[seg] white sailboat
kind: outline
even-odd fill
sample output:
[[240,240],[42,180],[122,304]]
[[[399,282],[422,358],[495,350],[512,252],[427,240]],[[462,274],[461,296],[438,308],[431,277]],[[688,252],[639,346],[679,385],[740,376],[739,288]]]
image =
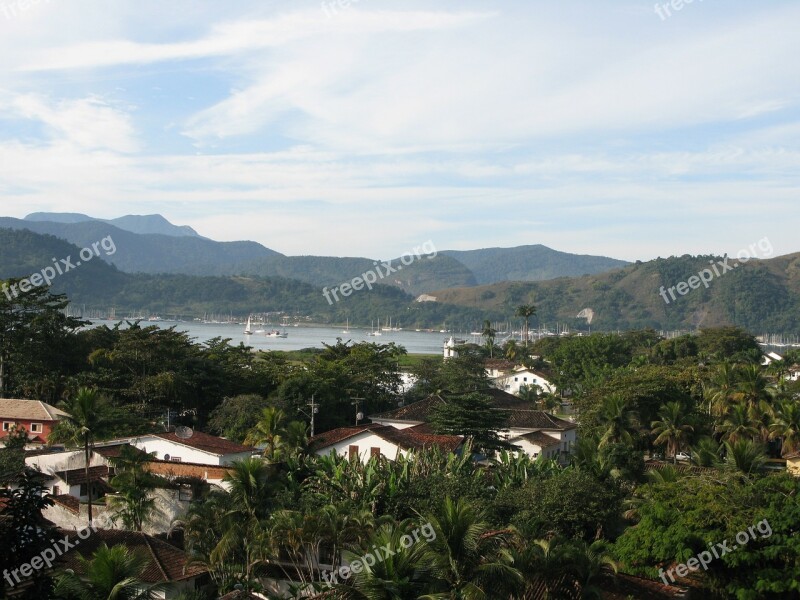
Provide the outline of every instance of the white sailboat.
[[251,317],[249,315],[248,317],[244,331],[245,336],[246,335],[252,335],[251,321]]
[[346,326],[342,333],[346,334],[350,334],[349,325],[349,318],[347,318],[346,321]]
[[369,336],[381,336],[382,334],[380,330],[380,321],[378,318],[378,328],[376,331],[373,327],[372,331],[367,334]]

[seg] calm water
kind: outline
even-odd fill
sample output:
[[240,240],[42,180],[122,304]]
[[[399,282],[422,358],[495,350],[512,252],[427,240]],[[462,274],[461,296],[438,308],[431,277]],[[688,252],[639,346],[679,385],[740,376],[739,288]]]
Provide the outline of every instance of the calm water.
[[[386,343],[392,342],[405,347],[410,354],[442,354],[443,344],[450,334],[435,332],[418,332],[412,331],[382,332],[381,336],[369,336],[370,329],[359,329],[351,327],[348,334],[343,333],[344,327],[301,326],[284,328],[277,325],[253,325],[253,330],[262,328],[268,330],[275,328],[288,332],[288,338],[269,338],[263,334],[244,335],[244,325],[236,324],[188,322],[164,321],[151,322],[142,321],[141,326],[154,325],[164,328],[175,326],[177,331],[186,332],[198,342],[203,342],[215,337],[230,338],[232,344],[236,345],[241,342],[258,350],[297,350],[310,347],[321,348],[323,343],[335,344],[338,336],[344,341]],[[108,325],[113,327],[114,321],[94,321],[92,326]]]

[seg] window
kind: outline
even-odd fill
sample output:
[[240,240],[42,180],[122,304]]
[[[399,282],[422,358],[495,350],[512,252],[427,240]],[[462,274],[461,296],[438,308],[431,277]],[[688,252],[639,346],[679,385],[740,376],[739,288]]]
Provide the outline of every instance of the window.
[[348,458],[352,459],[354,458],[358,458],[359,454],[359,447],[356,445],[350,445],[348,449]]
[[87,484],[83,483],[85,484],[80,484],[79,492],[79,496],[82,497],[87,496],[88,488]]
[[59,486],[54,486],[53,488],[53,492],[52,492],[54,496],[57,496],[61,494],[61,491]]
[[526,382],[527,382],[528,379],[527,376],[525,377],[523,377],[523,381]]
[[319,547],[319,564],[326,565],[334,565],[334,556],[333,547],[330,543],[322,542]]
[[30,428],[30,432],[33,433],[41,433],[42,431],[42,424],[40,423],[31,423]]
[[376,447],[372,447],[370,450],[370,456],[373,457],[379,457],[381,456],[381,452],[380,448]]
[[191,485],[180,485],[178,491],[178,499],[181,501],[191,501],[193,498],[193,493]]
[[3,431],[5,431],[7,432],[11,430],[14,425],[14,423],[12,422],[3,422]]
[[515,382],[518,382],[519,380],[518,376],[517,378],[516,376],[514,379]]

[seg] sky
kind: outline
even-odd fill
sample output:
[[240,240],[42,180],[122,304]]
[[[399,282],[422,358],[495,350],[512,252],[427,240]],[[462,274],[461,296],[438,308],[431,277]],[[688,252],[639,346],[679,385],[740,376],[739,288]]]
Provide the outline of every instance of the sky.
[[254,240],[282,253],[390,258],[430,240],[438,250],[543,244],[562,251],[638,260],[686,254],[732,253],[767,237],[776,255],[799,251],[800,145],[800,3],[793,1],[675,0],[671,3],[633,0],[329,0],[193,1],[173,0],[0,0],[0,214],[20,218],[34,211],[79,212],[102,218],[157,213],[215,240]]

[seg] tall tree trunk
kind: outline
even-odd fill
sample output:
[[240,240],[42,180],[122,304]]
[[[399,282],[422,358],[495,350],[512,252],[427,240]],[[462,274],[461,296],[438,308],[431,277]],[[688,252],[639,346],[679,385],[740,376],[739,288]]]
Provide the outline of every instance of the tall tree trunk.
[[91,527],[93,522],[92,499],[92,486],[89,477],[89,463],[90,459],[89,446],[89,436],[87,432],[84,439],[85,459],[85,473],[87,484],[87,495],[88,499],[87,508],[89,526]]

